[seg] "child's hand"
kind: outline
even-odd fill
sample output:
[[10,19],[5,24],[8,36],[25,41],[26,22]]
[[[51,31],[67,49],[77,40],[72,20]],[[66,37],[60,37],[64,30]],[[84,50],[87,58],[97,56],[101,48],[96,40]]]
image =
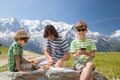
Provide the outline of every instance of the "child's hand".
[[51,58],[49,60],[49,65],[53,65],[54,60]]
[[81,48],[80,51],[82,54],[86,54],[87,52],[86,48]]
[[62,67],[63,63],[63,60],[61,58],[60,61],[59,59],[55,65],[55,67]]
[[33,64],[37,64],[37,61],[35,59],[31,59],[30,63],[31,62]]
[[86,50],[83,50],[79,49],[78,51],[79,55],[82,55],[86,53]]

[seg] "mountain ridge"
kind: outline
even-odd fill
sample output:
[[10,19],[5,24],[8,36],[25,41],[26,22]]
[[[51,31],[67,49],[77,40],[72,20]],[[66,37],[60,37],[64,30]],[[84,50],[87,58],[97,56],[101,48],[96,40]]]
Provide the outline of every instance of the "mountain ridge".
[[[39,53],[42,53],[44,48],[44,44],[45,38],[44,40],[43,35],[44,27],[48,24],[52,24],[57,30],[60,35],[67,39],[69,46],[71,42],[71,41],[76,38],[77,34],[76,36],[74,24],[71,25],[63,22],[56,22],[49,20],[39,21],[41,20],[33,20],[23,19],[20,21],[19,22],[16,18],[12,17],[13,18],[1,18],[0,21],[0,29],[1,27],[0,32],[0,43],[4,46],[9,47],[14,40],[13,37],[16,31],[22,29],[28,31],[28,32],[31,37],[27,44],[26,45],[24,49],[28,49]],[[98,50],[96,51],[120,51],[120,36],[118,33],[110,34],[112,35],[106,36],[105,36],[101,34],[98,32],[94,32],[88,31],[87,36],[87,38],[94,40]],[[120,30],[115,31],[118,32],[120,31]],[[116,34],[118,35],[116,36],[115,34]]]

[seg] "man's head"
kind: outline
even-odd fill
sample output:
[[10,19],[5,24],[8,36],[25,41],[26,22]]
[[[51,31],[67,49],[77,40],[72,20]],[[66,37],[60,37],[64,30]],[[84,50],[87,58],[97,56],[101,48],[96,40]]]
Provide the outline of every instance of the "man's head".
[[18,30],[15,35],[14,37],[15,41],[18,41],[22,44],[28,43],[27,42],[30,37],[27,32],[28,31],[22,30]]
[[43,37],[46,38],[50,38],[54,37],[57,38],[58,36],[58,32],[57,31],[53,25],[46,25],[44,31]]

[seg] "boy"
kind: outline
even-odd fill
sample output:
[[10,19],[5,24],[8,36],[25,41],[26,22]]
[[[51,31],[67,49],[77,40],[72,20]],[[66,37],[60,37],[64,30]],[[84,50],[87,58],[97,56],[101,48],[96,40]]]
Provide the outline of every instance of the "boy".
[[79,71],[81,72],[80,79],[81,80],[93,80],[93,76],[92,72],[95,66],[94,65],[92,61],[92,58],[94,58],[96,49],[96,47],[93,41],[89,39],[86,38],[86,34],[88,30],[87,29],[87,24],[85,22],[81,21],[77,23],[76,24],[76,32],[78,36],[78,38],[72,41],[70,47],[70,52],[74,58],[75,59],[74,64],[74,68]]
[[35,60],[37,60],[37,66],[36,64],[37,68],[39,68],[44,65],[48,65],[58,67],[62,67],[64,61],[68,60],[70,57],[68,44],[66,40],[60,36],[59,36],[57,31],[56,30],[53,25],[46,25],[46,28],[45,26],[43,37],[48,39],[46,39],[44,54],[46,56],[40,57],[39,57]]
[[15,42],[13,43],[12,44],[9,49],[8,54],[8,67],[10,71],[15,72],[22,71],[26,71],[32,69],[32,64],[30,64],[30,60],[23,58],[23,46],[25,46],[25,45],[30,37],[29,37],[27,32],[24,30],[18,30],[15,35],[14,38]]

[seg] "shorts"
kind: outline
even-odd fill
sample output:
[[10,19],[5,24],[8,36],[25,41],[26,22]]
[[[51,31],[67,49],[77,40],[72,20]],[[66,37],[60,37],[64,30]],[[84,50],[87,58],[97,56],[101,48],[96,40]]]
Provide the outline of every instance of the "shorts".
[[[91,60],[87,60],[89,61],[81,61],[79,62],[74,66],[75,70],[80,71],[78,72],[82,72],[83,68],[87,65],[85,64]],[[94,72],[95,68],[95,66],[93,69]]]
[[[31,63],[23,61],[25,62],[19,65],[21,65],[21,69],[30,71],[33,70],[33,65]],[[14,71],[13,69],[13,72],[18,72],[17,68],[16,67]]]
[[22,70],[23,69],[31,70],[32,68],[32,64],[30,63],[22,63],[21,66]]
[[79,71],[80,73],[86,65],[87,62],[83,61],[81,61],[74,66],[75,70]]
[[36,58],[36,59],[38,63],[37,65],[36,63],[36,67],[38,70],[41,66],[45,65],[48,65],[49,63],[48,59],[44,56]]

